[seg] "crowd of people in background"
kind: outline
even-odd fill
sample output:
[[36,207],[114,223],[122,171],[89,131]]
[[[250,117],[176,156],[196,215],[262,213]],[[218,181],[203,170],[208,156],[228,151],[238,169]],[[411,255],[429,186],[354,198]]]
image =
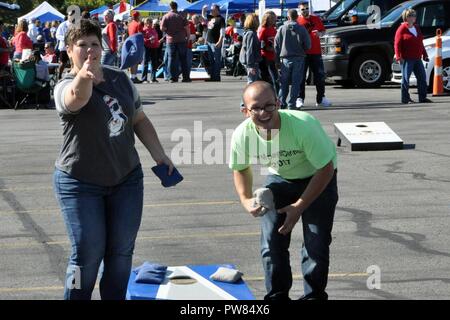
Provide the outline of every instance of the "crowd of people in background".
[[[133,11],[129,19],[119,20],[111,6],[99,16],[92,16],[86,11],[82,13],[82,18],[96,21],[102,27],[102,64],[120,67],[122,46],[128,37],[138,33],[143,35],[143,54],[141,76],[139,80],[138,63],[129,68],[129,75],[133,83],[158,83],[158,76],[169,82],[191,82],[191,72],[194,58],[199,61],[198,65],[204,66],[210,78],[205,81],[221,81],[221,70],[225,67],[227,75],[239,76],[246,75],[249,83],[260,80],[270,83],[281,101],[281,108],[300,109],[305,105],[305,85],[307,77],[311,74],[317,91],[315,99],[316,107],[328,107],[333,104],[325,96],[325,72],[321,52],[320,38],[326,31],[321,19],[311,13],[308,2],[300,1],[297,10],[289,9],[286,22],[279,24],[275,13],[267,10],[260,19],[259,15],[242,13],[231,15],[228,21],[222,16],[219,5],[203,6],[201,14],[188,14],[178,11],[178,4],[173,0],[169,5],[171,10],[163,16],[150,16],[142,17],[138,11]],[[29,56],[34,56],[33,51],[38,51],[44,63],[58,64],[58,68],[49,70],[59,80],[70,65],[64,40],[70,26],[70,20],[66,17],[65,21],[41,21],[36,19],[18,21],[17,26],[6,26],[0,20],[0,70],[9,71],[8,60],[24,60],[23,52],[27,52]],[[402,103],[412,103],[407,93],[409,75],[403,80]],[[410,74],[413,69],[412,64],[407,60],[405,74]],[[422,81],[420,86],[421,96],[419,100],[426,101]],[[421,72],[414,70],[421,80]]]

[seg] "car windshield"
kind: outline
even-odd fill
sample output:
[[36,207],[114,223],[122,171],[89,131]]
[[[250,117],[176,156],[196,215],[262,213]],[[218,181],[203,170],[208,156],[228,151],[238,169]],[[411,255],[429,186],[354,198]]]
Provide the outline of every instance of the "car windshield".
[[400,4],[389,11],[385,14],[381,21],[382,26],[387,26],[391,25],[396,22],[401,15],[405,7],[403,4]]
[[355,1],[356,0],[342,0],[329,12],[331,13],[326,14],[326,19],[331,20],[337,19],[343,12],[347,11],[350,6],[352,6]]

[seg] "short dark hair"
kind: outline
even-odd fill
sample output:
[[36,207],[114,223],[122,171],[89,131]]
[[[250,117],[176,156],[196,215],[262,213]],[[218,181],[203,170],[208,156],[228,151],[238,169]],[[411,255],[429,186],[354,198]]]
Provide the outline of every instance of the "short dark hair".
[[288,15],[290,19],[294,21],[295,19],[296,21],[298,17],[298,13],[296,9],[289,9],[288,11]]
[[102,41],[101,29],[99,24],[91,20],[87,19],[80,19],[79,23],[71,25],[68,31],[65,36],[65,44],[68,46],[73,45],[76,41],[85,36],[94,35],[98,38],[101,43]]
[[172,10],[177,10],[178,6],[177,2],[173,1],[171,1],[169,5]]

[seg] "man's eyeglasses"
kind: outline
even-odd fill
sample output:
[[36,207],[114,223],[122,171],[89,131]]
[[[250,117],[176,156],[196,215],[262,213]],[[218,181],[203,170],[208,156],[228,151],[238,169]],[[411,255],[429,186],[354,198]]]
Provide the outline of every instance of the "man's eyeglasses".
[[305,7],[307,8],[302,8],[299,10],[304,11],[309,11],[309,7]]
[[247,108],[250,112],[253,115],[260,114],[263,110],[267,112],[273,112],[276,108],[276,104],[269,104],[263,107],[252,107],[251,109]]

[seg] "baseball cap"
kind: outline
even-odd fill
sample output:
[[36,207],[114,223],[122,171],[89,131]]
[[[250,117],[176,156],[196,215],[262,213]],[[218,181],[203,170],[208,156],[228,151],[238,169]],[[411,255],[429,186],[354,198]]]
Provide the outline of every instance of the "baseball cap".
[[139,17],[140,15],[141,14],[137,11],[134,11],[132,14],[133,17]]

